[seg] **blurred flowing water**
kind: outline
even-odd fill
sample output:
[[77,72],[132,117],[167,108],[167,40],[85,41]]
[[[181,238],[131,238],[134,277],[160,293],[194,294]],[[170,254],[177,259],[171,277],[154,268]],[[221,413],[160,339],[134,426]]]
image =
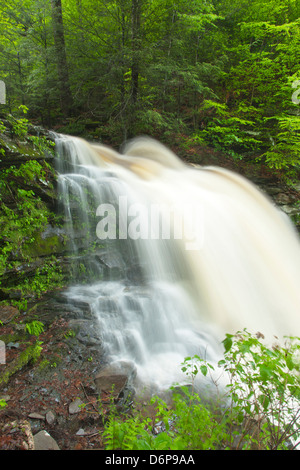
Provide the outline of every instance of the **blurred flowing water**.
[[57,136],[58,185],[66,229],[69,235],[73,256],[78,258],[78,268],[86,273],[85,282],[74,282],[66,294],[70,300],[88,303],[97,321],[104,351],[108,361],[115,363],[129,363],[136,369],[138,386],[159,390],[185,379],[179,367],[186,356],[197,354],[214,364],[221,358],[224,335],[246,328],[254,333],[259,331],[272,341],[274,336],[300,335],[300,253],[298,236],[289,219],[281,212],[250,182],[232,172],[216,167],[194,167],[186,165],[164,146],[150,139],[138,138],[131,142],[119,153],[105,146],[91,144],[81,139],[67,136]]

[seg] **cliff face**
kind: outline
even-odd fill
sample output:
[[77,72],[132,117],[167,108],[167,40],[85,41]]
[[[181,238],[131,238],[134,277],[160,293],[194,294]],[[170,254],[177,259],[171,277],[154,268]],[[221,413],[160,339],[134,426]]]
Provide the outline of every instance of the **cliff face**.
[[37,297],[44,292],[63,283],[64,278],[61,260],[61,256],[66,253],[66,236],[60,226],[59,216],[57,212],[56,175],[54,164],[54,145],[49,135],[42,133],[40,129],[27,126],[26,131],[15,134],[14,120],[1,120],[0,148],[0,249],[0,301],[12,303],[24,308],[28,299]]

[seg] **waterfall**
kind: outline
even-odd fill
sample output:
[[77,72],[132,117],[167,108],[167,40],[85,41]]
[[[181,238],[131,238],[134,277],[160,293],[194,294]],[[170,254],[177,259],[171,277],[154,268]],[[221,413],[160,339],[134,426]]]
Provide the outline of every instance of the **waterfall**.
[[58,135],[56,144],[59,175],[58,184],[66,229],[69,235],[72,253],[86,275],[85,282],[75,282],[66,293],[70,300],[87,302],[97,321],[102,344],[108,362],[132,364],[137,372],[138,383],[145,387],[164,388],[181,379],[180,365],[186,356],[198,354],[215,365],[222,354],[221,341],[226,333],[232,333],[245,328],[254,333],[259,331],[272,341],[274,335],[281,338],[285,335],[300,335],[300,255],[298,235],[287,216],[277,209],[265,195],[246,179],[231,172],[217,167],[194,167],[185,164],[167,148],[150,138],[138,138],[127,144],[120,153],[101,145],[91,144],[81,139]]

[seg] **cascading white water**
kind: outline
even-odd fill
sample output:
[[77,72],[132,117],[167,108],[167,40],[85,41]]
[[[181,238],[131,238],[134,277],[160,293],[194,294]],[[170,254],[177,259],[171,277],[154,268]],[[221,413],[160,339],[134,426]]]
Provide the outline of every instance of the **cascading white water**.
[[[89,251],[89,267],[93,275],[88,284],[75,285],[68,290],[68,298],[88,302],[99,323],[103,346],[109,360],[131,362],[137,369],[138,382],[144,386],[167,387],[180,378],[180,364],[187,355],[198,354],[215,364],[220,356],[220,342],[226,334],[245,328],[253,332],[259,331],[272,340],[272,336],[295,335],[300,336],[300,247],[298,237],[289,219],[282,213],[253,185],[241,177],[223,169],[212,167],[195,168],[184,164],[172,152],[151,139],[141,138],[134,140],[120,154],[104,146],[89,144],[81,139],[61,136],[57,140],[59,159],[59,189],[65,213],[65,220],[72,242],[72,248],[80,261],[84,252]],[[110,269],[110,276],[105,276],[104,265]],[[116,268],[117,275],[111,276],[112,268]]]

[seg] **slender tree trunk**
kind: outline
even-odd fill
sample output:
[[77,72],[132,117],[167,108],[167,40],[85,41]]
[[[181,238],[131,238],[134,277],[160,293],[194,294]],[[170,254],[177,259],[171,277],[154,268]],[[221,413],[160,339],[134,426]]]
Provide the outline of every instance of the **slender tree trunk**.
[[20,53],[18,51],[17,56],[18,70],[19,82],[21,93],[21,97],[22,105],[26,104],[25,103],[24,93],[23,78],[21,63],[20,57]]
[[[173,41],[172,30],[176,20],[176,11],[177,10],[173,9],[171,19],[171,24],[168,42],[167,55],[167,64],[169,64],[169,62],[171,54],[172,45]],[[168,86],[169,74],[168,72],[165,72],[164,82],[163,83],[162,104],[162,110],[165,111],[166,100],[167,86]]]
[[73,101],[69,81],[68,66],[67,62],[64,31],[62,12],[62,7],[61,0],[51,0],[53,30],[57,64],[58,72],[59,86],[61,109],[64,115],[65,116],[69,116],[73,105]]
[[44,104],[43,110],[41,112],[41,116],[42,122],[48,126],[51,126],[51,113],[49,101],[49,92],[50,88],[49,79],[49,71],[48,48],[48,38],[45,12],[44,11],[43,23],[43,27],[42,38],[44,49],[44,58],[45,80]]
[[125,60],[124,54],[126,43],[126,23],[125,0],[119,0],[118,4],[119,12],[119,20],[121,37],[120,38],[120,48],[122,52],[121,64],[120,68],[122,73],[120,79],[120,116],[123,127],[123,137],[125,142],[127,139],[127,130],[126,107],[126,103],[127,99],[126,96],[125,79],[124,75],[125,71],[125,66],[124,68]]
[[137,116],[138,105],[139,89],[140,58],[141,38],[141,5],[143,0],[131,0],[131,52],[132,56],[131,67],[131,92],[129,104],[128,127],[128,137],[134,136],[136,130]]
[[132,64],[131,68],[132,80],[132,100],[133,104],[136,104],[138,96],[139,88],[139,60],[140,40],[141,18],[141,4],[142,0],[132,0]]

